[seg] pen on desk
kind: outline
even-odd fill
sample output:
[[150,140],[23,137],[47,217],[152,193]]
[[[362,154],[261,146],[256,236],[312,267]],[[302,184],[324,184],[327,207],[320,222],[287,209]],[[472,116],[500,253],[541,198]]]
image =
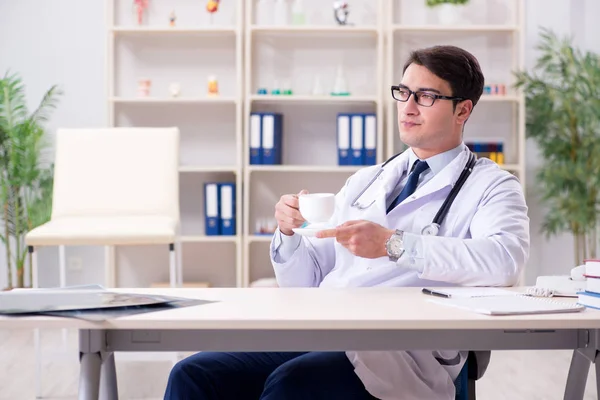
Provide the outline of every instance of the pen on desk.
[[446,298],[450,298],[450,295],[445,294],[434,291],[431,290],[426,288],[422,288],[422,292],[425,294],[431,295],[434,296]]

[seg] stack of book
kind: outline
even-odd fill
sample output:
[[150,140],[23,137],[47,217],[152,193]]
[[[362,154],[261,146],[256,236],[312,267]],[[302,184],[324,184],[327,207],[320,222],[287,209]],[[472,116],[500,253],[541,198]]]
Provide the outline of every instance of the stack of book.
[[337,117],[337,136],[338,158],[338,165],[342,166],[355,165],[373,165],[376,163],[377,141],[377,120],[375,114],[363,113],[340,113]]
[[465,145],[473,152],[479,157],[489,158],[491,160],[501,165],[504,164],[504,144],[501,142],[466,142]]
[[585,290],[577,293],[578,297],[578,303],[591,308],[600,309],[600,259],[590,259],[585,261],[585,276],[586,280],[585,285]]
[[233,182],[208,182],[204,184],[205,208],[205,235],[209,236],[222,235],[229,236],[236,235],[236,184]]
[[253,112],[250,116],[249,136],[250,152],[250,165],[282,165],[282,160],[283,121],[283,115],[279,113],[272,113],[262,112],[264,113]]

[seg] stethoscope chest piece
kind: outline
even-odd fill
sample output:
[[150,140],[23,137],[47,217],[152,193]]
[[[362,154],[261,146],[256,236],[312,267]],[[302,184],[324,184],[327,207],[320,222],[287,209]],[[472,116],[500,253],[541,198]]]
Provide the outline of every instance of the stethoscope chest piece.
[[427,225],[422,229],[421,234],[424,235],[430,235],[435,236],[438,234],[440,227],[440,225],[436,223],[432,223]]

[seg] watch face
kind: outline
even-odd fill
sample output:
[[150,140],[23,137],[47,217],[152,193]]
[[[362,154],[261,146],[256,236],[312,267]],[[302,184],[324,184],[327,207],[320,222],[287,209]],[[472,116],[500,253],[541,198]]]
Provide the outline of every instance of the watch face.
[[390,240],[389,245],[389,252],[393,255],[400,255],[400,254],[402,250],[402,243],[400,239],[395,237]]

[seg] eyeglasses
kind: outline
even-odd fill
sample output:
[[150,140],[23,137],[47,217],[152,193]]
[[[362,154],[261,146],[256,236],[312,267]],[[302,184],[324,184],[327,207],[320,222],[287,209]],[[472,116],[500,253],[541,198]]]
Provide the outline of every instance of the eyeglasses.
[[423,91],[413,91],[405,87],[397,86],[391,86],[391,93],[393,98],[398,101],[403,102],[407,102],[412,95],[414,95],[417,103],[418,104],[425,107],[430,107],[434,104],[437,99],[462,101],[466,98],[449,96],[439,95],[431,92]]

